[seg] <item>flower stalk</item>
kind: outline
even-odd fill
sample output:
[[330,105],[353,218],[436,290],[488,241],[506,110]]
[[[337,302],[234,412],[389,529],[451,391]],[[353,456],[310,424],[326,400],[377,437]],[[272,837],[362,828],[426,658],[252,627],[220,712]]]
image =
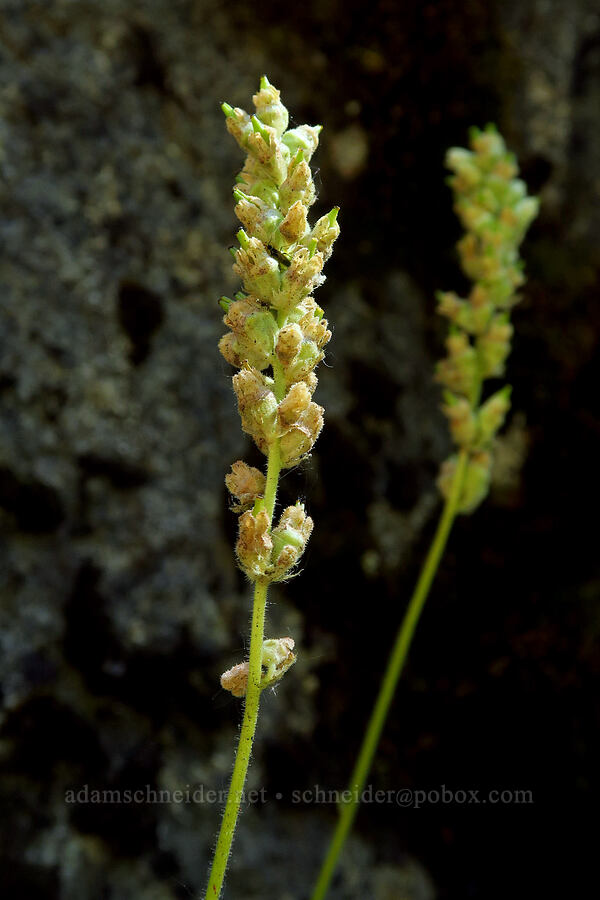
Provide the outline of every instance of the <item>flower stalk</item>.
[[268,584],[291,578],[312,532],[313,522],[300,502],[285,509],[275,523],[277,487],[281,470],[298,465],[308,457],[323,426],[323,408],[312,400],[318,382],[314,371],[332,334],[311,293],[325,280],[321,271],[338,235],[337,207],[310,227],[307,213],[316,196],[309,162],[318,144],[319,126],[302,126],[288,130],[289,116],[278,91],[264,76],[254,97],[255,115],[223,103],[227,129],[248,156],[233,189],[235,212],[242,225],[237,234],[239,248],[233,250],[234,270],[241,278],[243,288],[233,299],[220,298],[228,331],[218,344],[223,357],[240,371],[232,378],[243,430],[250,435],[267,460],[266,475],[238,459],[225,479],[233,500],[232,509],[240,514],[236,551],[239,567],[255,585],[249,657],[222,674],[221,685],[237,697],[245,697],[244,714],[233,772],[206,893],[207,900],[220,897],[256,730],[261,691],[277,682],[296,661],[292,637],[264,639]]
[[525,183],[517,178],[518,170],[514,156],[507,152],[504,141],[492,125],[483,131],[473,128],[470,134],[470,149],[454,148],[448,151],[445,162],[454,174],[448,179],[454,195],[454,208],[466,231],[458,246],[463,271],[474,282],[467,299],[450,292],[438,294],[439,312],[450,320],[450,330],[446,341],[447,355],[437,366],[436,379],[445,387],[443,409],[457,451],[442,465],[438,485],[445,500],[441,518],[395,640],[349,784],[349,801],[340,805],[337,824],[310,900],[324,900],[341,852],[358,810],[358,797],[362,794],[422,610],[441,560],[456,516],[473,512],[488,494],[494,441],[510,407],[510,387],[503,387],[481,402],[485,379],[502,376],[512,334],[509,313],[519,298],[516,291],[524,283],[523,266],[518,253],[519,245],[539,209],[538,199],[527,196]]

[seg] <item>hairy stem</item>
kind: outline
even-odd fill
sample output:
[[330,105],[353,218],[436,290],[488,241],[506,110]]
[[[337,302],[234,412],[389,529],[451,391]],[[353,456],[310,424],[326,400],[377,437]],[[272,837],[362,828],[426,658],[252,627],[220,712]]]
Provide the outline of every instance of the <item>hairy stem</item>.
[[462,450],[459,456],[451,491],[444,507],[437,529],[397,635],[349,784],[351,799],[339,806],[339,818],[317,881],[311,900],[321,900],[325,897],[340,854],[357,812],[361,794],[364,788],[389,710],[419,619],[441,559],[456,515],[468,457],[467,450]]
[[249,764],[259,709],[263,636],[267,589],[267,584],[257,582],[255,585],[249,660],[249,671],[244,713],[234,767],[218,838],[206,894],[206,900],[216,900],[220,895],[243,794],[245,781]]
[[[257,723],[261,690],[262,659],[265,613],[268,586],[266,582],[255,582],[249,657],[249,668],[244,713],[232,776],[217,842],[205,900],[216,900],[220,895],[241,804]],[[275,440],[269,448],[265,497],[265,506],[272,521],[281,464],[279,440]]]
[[279,439],[273,442],[270,448],[268,461],[266,487],[265,488],[265,507],[270,519],[272,523],[280,470],[281,470],[281,458],[280,454]]

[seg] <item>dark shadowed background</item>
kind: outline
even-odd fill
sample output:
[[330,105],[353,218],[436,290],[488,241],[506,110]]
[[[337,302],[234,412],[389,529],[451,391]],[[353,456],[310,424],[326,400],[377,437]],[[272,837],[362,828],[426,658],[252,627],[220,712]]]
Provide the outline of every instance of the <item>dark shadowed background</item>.
[[432,375],[446,327],[435,315],[435,289],[464,289],[453,245],[460,236],[442,166],[446,147],[465,142],[469,125],[497,122],[543,206],[523,248],[529,279],[514,317],[516,332],[508,376],[513,385],[513,412],[500,442],[491,496],[475,516],[459,521],[422,621],[370,780],[373,790],[531,790],[532,804],[424,803],[419,810],[390,802],[364,805],[331,896],[333,900],[448,900],[588,896],[593,846],[583,816],[598,771],[593,742],[598,719],[600,358],[600,4],[586,0],[269,2],[202,0],[0,0],[0,676],[1,680],[0,879],[6,900],[187,900],[202,892],[221,806],[214,803],[85,803],[93,790],[219,790],[227,786],[241,705],[218,688],[220,672],[244,655],[251,593],[234,564],[235,518],[228,510],[223,478],[233,460],[260,461],[240,430],[228,367],[215,348],[223,328],[217,298],[238,288],[228,252],[236,228],[230,187],[243,156],[225,130],[220,101],[247,107],[263,72],[279,87],[296,123],[322,123],[315,216],[339,203],[342,233],[318,297],[334,330],[316,399],[326,408],[326,426],[310,462],[283,479],[281,497],[290,503],[303,496],[316,525],[301,577],[271,592],[268,634],[292,634],[300,648],[299,660],[275,693],[264,696],[249,786],[265,792],[242,816],[225,895],[232,900],[306,900],[335,817],[333,806],[310,801],[316,790],[344,787],[387,654],[440,510],[434,477],[450,447]]

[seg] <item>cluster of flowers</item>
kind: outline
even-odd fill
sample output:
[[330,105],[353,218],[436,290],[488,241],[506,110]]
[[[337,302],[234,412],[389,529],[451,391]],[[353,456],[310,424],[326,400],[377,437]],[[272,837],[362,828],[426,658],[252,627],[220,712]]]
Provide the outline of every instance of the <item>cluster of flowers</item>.
[[[312,399],[318,381],[313,369],[323,359],[325,346],[331,337],[327,322],[311,293],[325,280],[322,271],[338,235],[337,207],[310,227],[307,213],[316,196],[309,163],[318,144],[319,126],[304,126],[288,129],[288,112],[280,100],[280,92],[263,77],[254,99],[255,115],[223,103],[227,129],[248,155],[234,187],[235,211],[243,227],[236,233],[240,248],[232,249],[235,273],[241,277],[243,288],[233,299],[221,298],[227,332],[218,345],[225,359],[240,370],[233,378],[243,430],[250,435],[276,471],[297,465],[309,454],[323,426],[323,408]],[[253,582],[266,583],[287,579],[302,555],[314,524],[301,503],[285,508],[275,526],[272,521],[272,510],[265,501],[267,479],[261,471],[237,460],[225,480],[240,515],[236,551],[240,567]],[[288,663],[291,650],[286,643],[284,656]]]
[[[252,98],[257,112],[252,117],[242,110],[223,104],[228,130],[248,155],[233,192],[237,202],[235,211],[243,226],[237,234],[240,248],[233,251],[235,272],[242,278],[243,290],[232,299],[222,298],[228,332],[218,346],[226,360],[241,370],[233,378],[242,426],[266,456],[277,441],[280,467],[295,466],[310,452],[323,426],[323,409],[311,399],[318,382],[313,370],[324,356],[323,348],[332,336],[322,312],[310,294],[324,281],[323,266],[339,233],[336,208],[310,228],[306,213],[316,197],[309,162],[316,148],[320,128],[306,125],[288,130],[288,112],[279,99],[279,92],[263,77],[259,92]],[[264,493],[265,476],[238,460],[225,481],[241,507],[255,505],[241,515],[237,552],[241,567],[252,580],[278,581],[285,577],[301,555],[313,525],[300,503],[283,511],[279,524],[272,529],[269,513],[257,499]]]
[[[525,183],[517,178],[518,170],[514,156],[507,151],[503,139],[492,125],[483,131],[473,128],[470,134],[470,150],[455,147],[448,151],[445,163],[454,174],[448,180],[454,194],[454,208],[466,232],[458,244],[462,270],[474,284],[467,298],[463,299],[451,292],[439,292],[438,311],[450,320],[450,331],[446,342],[447,356],[438,364],[436,378],[445,388],[443,410],[449,421],[452,437],[458,449],[467,452],[468,459],[458,506],[460,513],[472,512],[488,493],[492,460],[491,451],[496,433],[503,423],[510,406],[510,386],[504,386],[481,404],[482,382],[503,375],[513,330],[510,320],[510,310],[518,300],[517,290],[524,280],[523,269],[517,250],[539,207],[538,200],[527,195]],[[458,457],[454,455],[443,464],[438,483],[444,496],[448,496],[452,485]]]

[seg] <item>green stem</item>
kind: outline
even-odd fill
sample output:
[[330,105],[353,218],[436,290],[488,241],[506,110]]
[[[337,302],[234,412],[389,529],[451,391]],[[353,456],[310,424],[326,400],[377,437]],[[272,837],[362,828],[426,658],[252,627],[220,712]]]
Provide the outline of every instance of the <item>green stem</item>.
[[339,818],[316,884],[311,900],[324,900],[339,857],[358,810],[359,800],[365,785],[395,691],[422,611],[445,548],[456,514],[468,457],[467,451],[463,450],[459,455],[451,490],[443,510],[437,529],[397,635],[349,784],[351,800],[339,806]]
[[206,900],[217,900],[220,895],[244,790],[244,786],[252,749],[259,709],[263,636],[267,589],[267,583],[255,583],[249,662],[249,670],[244,713],[234,767],[206,893]]
[[[234,767],[206,893],[205,900],[218,900],[220,895],[238,817],[257,724],[261,689],[262,663],[262,650],[264,639],[264,623],[268,584],[257,581],[255,585],[249,657],[249,668],[244,713]],[[280,441],[277,437],[269,446],[264,502],[267,513],[272,524],[281,465]],[[274,392],[278,401],[282,401],[286,391],[285,375],[282,367],[274,354],[273,359]],[[277,317],[279,329],[286,324],[287,315],[281,310]]]
[[[238,817],[256,729],[260,702],[265,613],[268,583],[257,582],[255,586],[249,656],[249,668],[244,713],[234,767],[206,893],[206,900],[218,900],[220,895]],[[275,440],[269,448],[265,497],[265,506],[272,521],[281,464],[279,440]]]
[[269,450],[265,492],[265,507],[272,525],[279,476],[281,469],[281,458],[279,440],[275,440]]

